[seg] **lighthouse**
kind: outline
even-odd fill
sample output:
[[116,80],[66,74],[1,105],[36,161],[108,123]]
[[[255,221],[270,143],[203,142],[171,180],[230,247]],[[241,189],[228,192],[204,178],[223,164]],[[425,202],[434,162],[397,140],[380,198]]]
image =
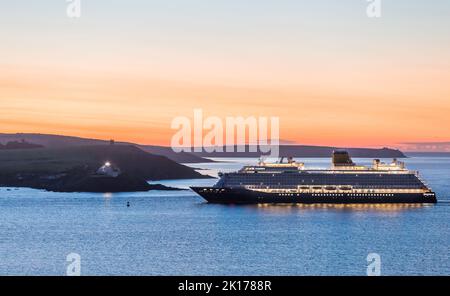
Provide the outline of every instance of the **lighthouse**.
[[104,165],[99,168],[96,173],[97,175],[102,176],[111,177],[116,178],[117,177],[121,174],[121,170],[113,165],[111,162],[107,161],[106,161]]

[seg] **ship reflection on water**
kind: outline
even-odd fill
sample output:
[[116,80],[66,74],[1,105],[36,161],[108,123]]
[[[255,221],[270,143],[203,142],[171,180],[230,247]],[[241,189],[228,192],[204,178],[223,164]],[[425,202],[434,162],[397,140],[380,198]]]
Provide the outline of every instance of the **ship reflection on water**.
[[422,209],[427,208],[435,206],[431,204],[259,204],[252,206],[246,206],[249,210],[250,208],[258,210],[276,213],[290,213],[298,211],[298,212],[312,210],[322,210],[354,212],[386,212],[393,213],[417,209]]

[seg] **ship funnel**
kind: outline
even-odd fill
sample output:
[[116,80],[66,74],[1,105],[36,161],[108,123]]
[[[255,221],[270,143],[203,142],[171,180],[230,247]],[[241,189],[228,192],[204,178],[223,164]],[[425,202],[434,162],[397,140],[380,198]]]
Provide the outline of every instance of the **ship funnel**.
[[334,166],[353,166],[355,165],[349,155],[347,151],[333,151],[332,161]]

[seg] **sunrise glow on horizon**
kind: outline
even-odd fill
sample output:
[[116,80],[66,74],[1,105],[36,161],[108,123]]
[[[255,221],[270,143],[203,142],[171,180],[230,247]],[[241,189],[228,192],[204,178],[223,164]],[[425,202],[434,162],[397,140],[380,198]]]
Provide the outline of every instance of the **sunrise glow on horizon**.
[[65,16],[65,1],[29,1],[19,0],[2,3],[0,13],[0,109],[0,133],[46,133],[134,142],[144,144],[169,145],[174,132],[170,126],[173,118],[179,116],[193,117],[193,109],[201,108],[207,116],[279,116],[282,142],[345,147],[397,147],[411,150],[436,146],[438,151],[450,151],[450,2],[442,0],[430,2],[417,0],[384,1],[382,18],[374,20],[365,15],[366,0],[334,1],[267,1],[180,1],[83,1],[83,16],[77,20]]

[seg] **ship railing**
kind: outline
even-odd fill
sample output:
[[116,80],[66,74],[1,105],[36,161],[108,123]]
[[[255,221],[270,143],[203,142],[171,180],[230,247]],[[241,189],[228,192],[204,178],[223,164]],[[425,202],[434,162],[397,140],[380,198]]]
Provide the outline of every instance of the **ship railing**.
[[417,171],[417,175],[416,176],[418,179],[428,190],[432,191],[432,189],[426,181],[420,177],[419,173]]
[[402,187],[392,188],[376,188],[354,187],[349,190],[343,190],[336,187],[336,190],[326,189],[326,187],[319,188],[315,189],[311,187],[307,189],[298,188],[294,188],[259,186],[244,186],[244,188],[250,190],[254,190],[263,192],[278,193],[340,193],[363,193],[367,194],[372,193],[421,193],[428,192],[430,188],[406,188]]

